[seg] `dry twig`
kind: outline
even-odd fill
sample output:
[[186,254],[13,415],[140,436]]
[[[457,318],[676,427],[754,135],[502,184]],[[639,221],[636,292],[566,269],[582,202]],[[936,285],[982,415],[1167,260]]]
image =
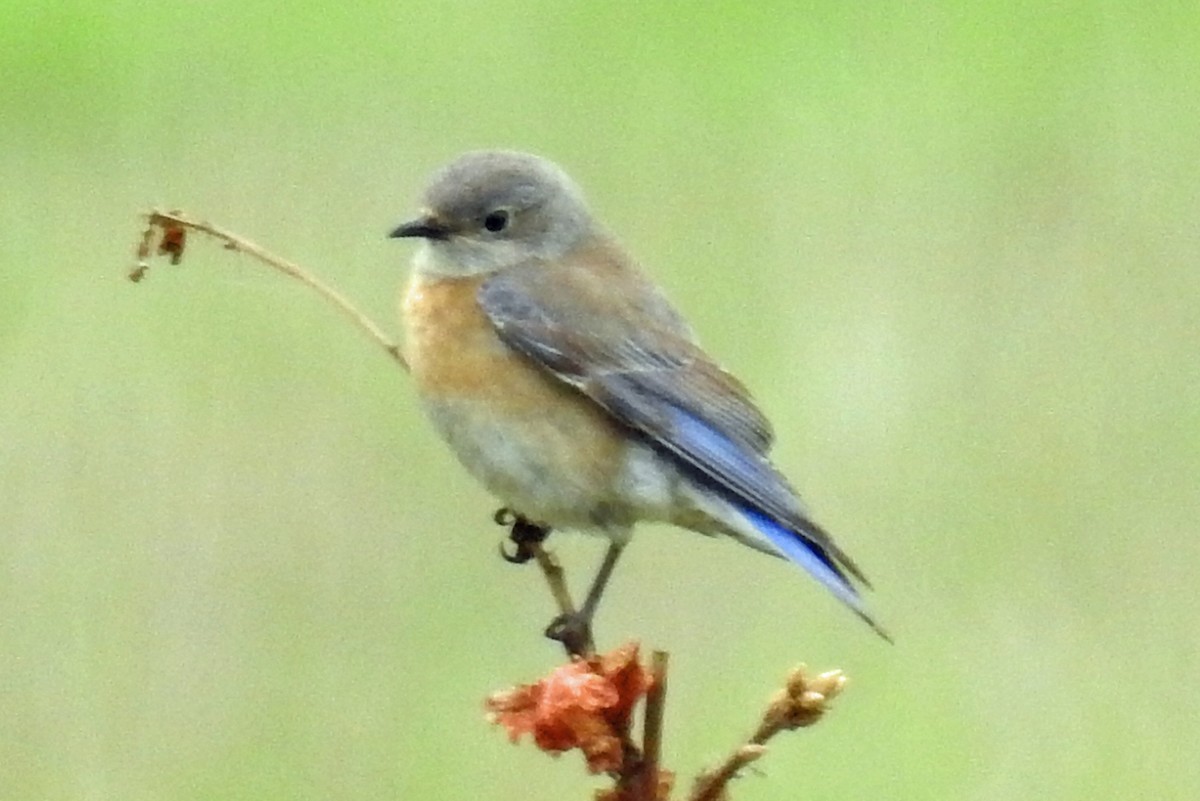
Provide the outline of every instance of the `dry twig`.
[[[195,231],[212,237],[223,243],[226,249],[242,252],[308,286],[341,311],[404,369],[408,368],[400,349],[379,327],[341,294],[296,264],[268,251],[247,239],[213,224],[190,219],[183,212],[151,210],[146,215],[147,225],[137,250],[138,261],[128,276],[132,282],[139,282],[144,278],[150,266],[149,259],[153,251],[170,257],[172,264],[179,264],[184,254],[187,231]],[[156,250],[153,244],[156,231],[161,235]]]
[[727,785],[746,766],[762,757],[766,752],[766,742],[780,732],[813,725],[828,711],[830,701],[842,692],[847,680],[841,670],[828,671],[815,677],[808,677],[805,665],[799,665],[790,672],[784,686],[773,695],[755,733],[743,744],[734,749],[718,768],[702,773],[695,782],[689,801],[724,801],[727,797]]

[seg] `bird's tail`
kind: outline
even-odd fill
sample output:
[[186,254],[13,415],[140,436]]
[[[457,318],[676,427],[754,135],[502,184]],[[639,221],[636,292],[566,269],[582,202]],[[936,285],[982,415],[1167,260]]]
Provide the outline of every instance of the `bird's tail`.
[[760,512],[737,505],[733,508],[744,518],[757,535],[766,539],[775,550],[786,558],[802,567],[872,628],[875,632],[889,643],[893,641],[889,633],[869,613],[861,596],[844,571],[829,553],[820,544],[805,536],[784,526]]

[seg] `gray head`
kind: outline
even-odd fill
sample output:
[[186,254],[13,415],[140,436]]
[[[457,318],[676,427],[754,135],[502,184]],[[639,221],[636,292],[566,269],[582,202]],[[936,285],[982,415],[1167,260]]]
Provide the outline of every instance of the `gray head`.
[[483,151],[466,153],[436,173],[425,191],[422,216],[393,230],[391,237],[421,237],[427,245],[417,257],[418,269],[445,275],[472,275],[488,273],[531,260],[556,259],[584,239],[591,230],[591,219],[579,188],[558,166],[534,155],[504,151]]

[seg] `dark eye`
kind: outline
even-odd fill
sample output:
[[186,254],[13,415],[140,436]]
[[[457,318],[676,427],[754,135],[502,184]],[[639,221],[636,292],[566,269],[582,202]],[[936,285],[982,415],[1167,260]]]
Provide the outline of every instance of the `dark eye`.
[[486,215],[483,222],[485,229],[494,233],[502,231],[508,226],[509,220],[509,213],[504,210],[496,210]]

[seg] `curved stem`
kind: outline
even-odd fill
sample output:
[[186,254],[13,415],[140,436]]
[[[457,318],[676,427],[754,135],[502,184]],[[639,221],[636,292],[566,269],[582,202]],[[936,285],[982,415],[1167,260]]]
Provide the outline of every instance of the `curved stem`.
[[211,223],[192,220],[179,211],[167,212],[152,210],[146,214],[148,225],[138,249],[138,264],[129,272],[129,278],[136,282],[142,279],[149,267],[148,259],[155,227],[162,230],[164,238],[158,252],[171,254],[173,263],[178,261],[183,251],[183,238],[178,234],[183,230],[195,231],[220,240],[227,249],[242,252],[308,286],[337,308],[405,370],[408,366],[398,345],[389,338],[378,325],[360,311],[343,295],[294,263],[281,257],[242,237]]

